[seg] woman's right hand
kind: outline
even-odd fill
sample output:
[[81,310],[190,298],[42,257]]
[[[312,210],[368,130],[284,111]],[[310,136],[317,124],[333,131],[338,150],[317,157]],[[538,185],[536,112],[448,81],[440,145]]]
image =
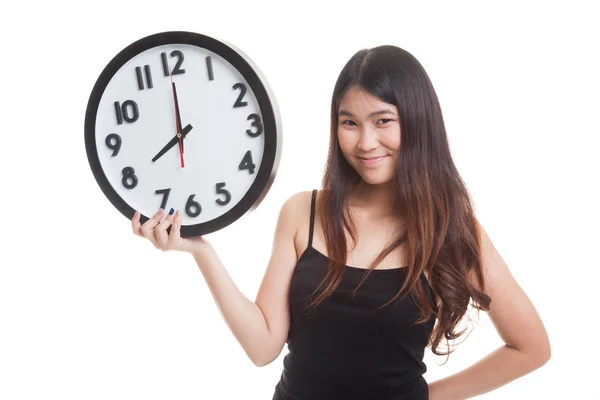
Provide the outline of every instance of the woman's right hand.
[[[173,250],[194,253],[204,252],[208,249],[212,250],[212,246],[201,236],[189,238],[182,238],[180,234],[181,224],[181,213],[179,210],[169,213],[161,222],[161,218],[165,215],[165,210],[161,209],[144,223],[140,224],[140,212],[136,211],[132,219],[132,227],[134,234],[147,239],[151,241],[155,248],[165,251]],[[166,232],[170,225],[170,233]]]

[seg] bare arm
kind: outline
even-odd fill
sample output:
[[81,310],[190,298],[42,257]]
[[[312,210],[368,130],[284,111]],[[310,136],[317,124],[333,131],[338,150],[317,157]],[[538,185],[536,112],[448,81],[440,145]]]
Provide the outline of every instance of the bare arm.
[[232,332],[252,361],[258,366],[265,366],[278,357],[285,343],[289,328],[289,310],[287,306],[290,279],[297,259],[294,243],[295,228],[294,211],[296,198],[292,197],[283,206],[280,212],[274,238],[271,257],[255,302],[251,301],[239,291],[214,251],[192,253],[209,287],[219,309]]
[[[479,225],[481,231],[486,291],[492,300],[489,316],[505,345],[497,349],[467,369],[430,384],[430,400],[451,400],[466,399],[486,393],[504,385],[544,365],[552,355],[548,336],[544,326],[534,306],[526,294],[516,281],[483,228]],[[479,289],[477,282],[473,278],[472,283]]]
[[[165,250],[178,250],[191,252],[209,288],[217,306],[228,326],[253,363],[258,366],[265,366],[278,357],[286,341],[289,328],[288,290],[297,257],[294,242],[296,227],[295,215],[305,195],[300,193],[291,197],[283,205],[280,212],[274,238],[271,257],[255,302],[247,298],[237,287],[211,245],[203,238],[183,239],[179,237],[180,218],[175,215],[169,216],[161,223],[159,217],[149,224],[150,220],[140,227],[139,216],[133,220],[134,232],[138,231],[145,237],[153,241],[156,247]],[[171,235],[166,233],[166,228],[172,223]]]

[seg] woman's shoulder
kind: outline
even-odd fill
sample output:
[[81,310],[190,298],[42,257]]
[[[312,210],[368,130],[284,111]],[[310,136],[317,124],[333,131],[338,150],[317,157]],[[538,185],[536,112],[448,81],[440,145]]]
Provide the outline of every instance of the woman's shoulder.
[[[280,215],[284,218],[289,219],[294,227],[294,240],[296,249],[298,256],[301,254],[307,245],[308,241],[308,236],[310,224],[310,213],[312,196],[313,190],[303,190],[295,193],[289,196],[284,203],[281,209]],[[317,199],[318,199],[320,191],[317,190]]]
[[[307,210],[310,212],[312,194],[316,189],[314,190],[306,190],[297,192],[289,196],[284,202],[282,206],[282,211],[288,211],[296,215],[301,214]],[[319,196],[318,189],[317,191],[317,199]]]

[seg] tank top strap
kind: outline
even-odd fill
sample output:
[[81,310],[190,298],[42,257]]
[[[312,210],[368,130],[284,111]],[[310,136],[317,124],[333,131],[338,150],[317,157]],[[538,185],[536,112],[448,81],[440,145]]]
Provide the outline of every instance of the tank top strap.
[[312,243],[314,228],[315,207],[315,204],[317,191],[316,189],[312,191],[311,207],[310,216],[310,225],[309,232],[308,247],[312,247]]

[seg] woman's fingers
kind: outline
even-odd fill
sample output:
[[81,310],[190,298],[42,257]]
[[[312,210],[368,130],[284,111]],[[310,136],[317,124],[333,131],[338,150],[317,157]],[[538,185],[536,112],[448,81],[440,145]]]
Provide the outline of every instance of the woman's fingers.
[[132,218],[132,227],[133,233],[141,237],[143,237],[141,230],[140,216],[140,212],[136,210]]
[[170,246],[169,245],[169,241],[170,237],[168,231],[167,233],[167,228],[171,225],[175,216],[173,207],[169,213],[163,221],[158,224],[154,230],[155,232],[155,236],[158,247],[162,250],[168,250]]
[[154,216],[144,223],[141,227],[141,231],[144,237],[148,239],[153,243],[155,247],[159,247],[157,243],[154,231],[155,228],[164,214],[164,210],[161,208],[158,212],[154,214]]
[[182,243],[180,234],[181,224],[181,213],[178,209],[174,215],[173,224],[172,222],[169,238],[169,247],[177,249],[181,246]]
[[[156,248],[164,251],[169,250],[182,250],[183,245],[183,241],[180,235],[181,223],[181,212],[172,209],[163,220],[162,217],[165,216],[165,210],[161,208],[154,216],[141,225],[140,221],[141,215],[139,211],[135,212],[132,218],[132,229],[135,234],[151,241]],[[170,233],[167,231],[171,226]]]

